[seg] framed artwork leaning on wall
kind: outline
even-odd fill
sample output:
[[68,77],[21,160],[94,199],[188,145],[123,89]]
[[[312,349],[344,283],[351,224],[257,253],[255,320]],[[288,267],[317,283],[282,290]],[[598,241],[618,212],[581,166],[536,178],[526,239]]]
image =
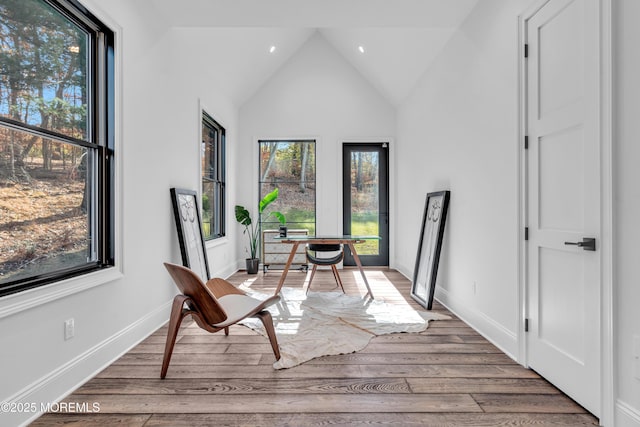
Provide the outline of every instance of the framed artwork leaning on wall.
[[177,188],[171,188],[170,192],[183,265],[192,270],[205,282],[209,279],[209,270],[207,257],[206,253],[198,200],[198,195],[196,191]]
[[432,307],[439,261],[441,250],[450,195],[450,191],[440,191],[427,194],[426,199],[415,266],[411,291],[411,297],[430,311]]

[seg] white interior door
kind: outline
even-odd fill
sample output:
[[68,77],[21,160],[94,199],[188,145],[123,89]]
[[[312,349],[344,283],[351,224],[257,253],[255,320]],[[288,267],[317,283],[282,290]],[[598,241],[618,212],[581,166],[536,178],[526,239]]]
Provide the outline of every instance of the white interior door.
[[527,247],[527,313],[529,329],[527,336],[527,359],[529,365],[596,416],[600,415],[600,258],[599,254],[600,224],[599,90],[598,7],[597,0],[550,0],[526,22],[525,35],[528,46],[527,73],[527,130],[529,145],[527,152],[527,220],[529,235]]

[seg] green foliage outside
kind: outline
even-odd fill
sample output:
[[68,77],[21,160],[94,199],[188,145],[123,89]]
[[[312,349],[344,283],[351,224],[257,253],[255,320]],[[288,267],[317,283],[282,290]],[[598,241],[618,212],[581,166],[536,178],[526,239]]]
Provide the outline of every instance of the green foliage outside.
[[274,188],[279,188],[279,198],[261,215],[260,222],[263,230],[275,230],[280,225],[273,216],[272,209],[283,213],[286,218],[286,226],[291,230],[307,229],[310,235],[316,235],[315,212],[316,205],[315,180],[315,143],[311,141],[260,141],[260,194],[266,194]]
[[[379,234],[379,225],[377,212],[361,212],[361,213],[352,213],[351,234],[353,235],[368,236],[372,235],[377,237]],[[358,245],[357,250],[359,255],[378,254],[379,241],[375,240],[368,240],[363,243]]]
[[202,221],[203,233],[206,240],[211,234],[211,206],[209,202],[209,196],[206,194],[202,194]]
[[[315,235],[315,211],[304,210],[293,207],[283,213],[286,218],[286,224],[289,229],[307,229],[309,235]],[[277,229],[280,223],[272,221],[263,221],[262,224],[263,230],[270,230]]]

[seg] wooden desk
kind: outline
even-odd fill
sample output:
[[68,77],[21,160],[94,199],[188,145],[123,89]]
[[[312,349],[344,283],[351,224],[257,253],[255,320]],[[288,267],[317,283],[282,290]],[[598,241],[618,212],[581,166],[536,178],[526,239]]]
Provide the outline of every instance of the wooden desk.
[[359,257],[354,246],[356,244],[365,242],[367,240],[380,240],[379,236],[353,236],[346,235],[342,236],[299,236],[277,237],[272,240],[282,243],[292,244],[291,251],[276,289],[275,294],[279,294],[284,283],[288,272],[300,244],[340,244],[348,246],[358,267],[368,291],[368,295],[373,299],[374,298]]

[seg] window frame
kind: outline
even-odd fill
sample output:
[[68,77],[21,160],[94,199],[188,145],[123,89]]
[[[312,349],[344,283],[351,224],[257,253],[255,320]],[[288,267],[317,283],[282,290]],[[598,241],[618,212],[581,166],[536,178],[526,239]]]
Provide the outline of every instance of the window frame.
[[[116,245],[116,197],[116,134],[120,132],[116,119],[116,74],[120,74],[117,65],[116,55],[121,50],[116,48],[116,32],[112,23],[108,25],[75,0],[42,0],[75,25],[87,32],[89,36],[90,52],[87,65],[88,87],[90,93],[87,111],[88,125],[86,140],[74,138],[61,133],[0,116],[0,126],[14,130],[86,148],[95,154],[96,159],[93,175],[96,182],[91,184],[95,190],[88,203],[94,205],[90,226],[93,231],[90,237],[97,240],[93,247],[96,254],[95,260],[79,265],[34,275],[5,283],[0,285],[0,297],[10,297],[23,301],[0,311],[0,318],[19,310],[25,304],[32,307],[105,282],[122,275],[116,267],[120,251]],[[33,296],[33,291],[46,285],[57,285],[65,286],[45,296],[40,296],[32,300],[23,295]],[[73,281],[80,277],[90,277],[83,285]]]
[[[314,174],[314,178],[312,182],[314,186],[314,203],[313,228],[317,232],[317,211],[318,207],[317,202],[317,156],[318,138],[261,138],[257,140],[258,144],[258,151],[257,180],[258,202],[267,194],[262,192],[263,184],[270,184],[275,186],[276,182],[262,180],[263,173],[261,159],[261,151],[262,144],[273,143],[303,143],[312,145],[314,152],[314,162],[313,166]],[[277,229],[268,225],[274,225],[279,223],[273,217],[269,218],[259,214],[258,222],[261,231]],[[287,218],[286,225],[290,228],[291,224],[311,224],[311,222],[294,222]],[[286,182],[291,184],[291,181]]]
[[[201,136],[200,141],[201,147],[200,154],[200,174],[201,216],[203,223],[203,227],[205,227],[204,202],[204,196],[207,195],[213,202],[212,217],[215,222],[210,223],[210,233],[204,233],[205,244],[208,242],[215,242],[226,237],[226,208],[227,204],[226,185],[226,129],[217,121],[203,108],[201,108]],[[204,131],[205,127],[215,130],[217,136],[214,141],[215,147],[216,167],[214,173],[215,177],[207,177],[209,183],[213,183],[212,193],[205,192],[205,166],[207,163],[205,157],[208,152],[204,144],[206,145]],[[216,198],[216,190],[218,190],[218,195]]]

